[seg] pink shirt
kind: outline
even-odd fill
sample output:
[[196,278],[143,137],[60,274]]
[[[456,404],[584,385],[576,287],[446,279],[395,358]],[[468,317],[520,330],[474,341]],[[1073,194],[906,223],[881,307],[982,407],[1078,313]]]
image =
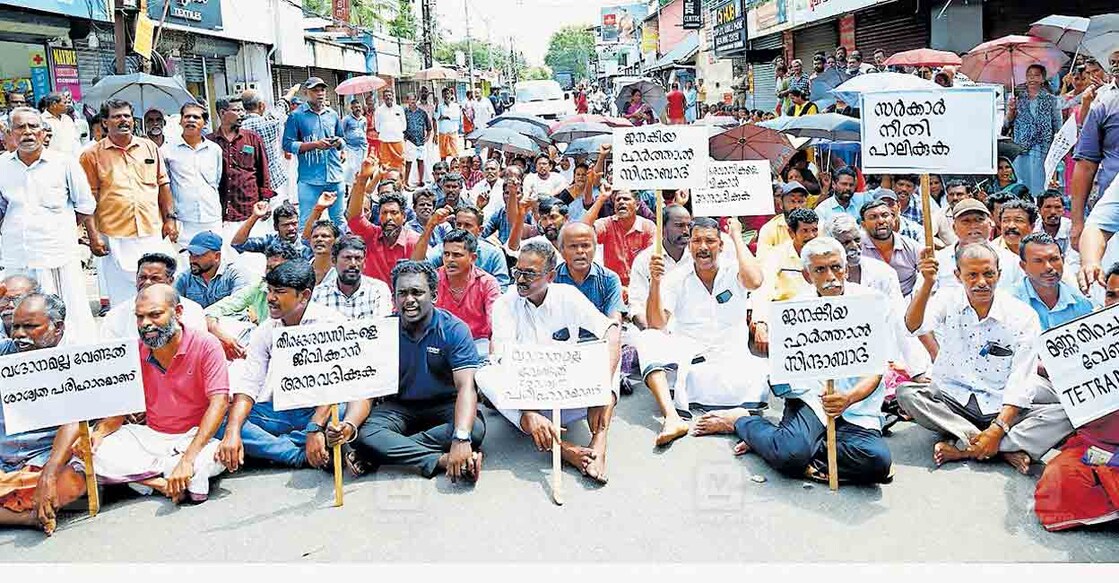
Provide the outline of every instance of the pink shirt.
[[382,238],[382,227],[372,224],[365,216],[360,216],[349,219],[348,224],[352,233],[361,237],[366,244],[367,248],[364,270],[365,275],[382,281],[391,287],[391,272],[398,261],[409,259],[419,239],[419,233],[402,226],[396,241],[390,245],[386,245]]
[[492,305],[501,294],[499,285],[495,277],[473,265],[467,284],[460,297],[453,294],[450,286],[445,267],[441,267],[437,270],[439,278],[436,307],[445,309],[466,323],[474,339],[490,339],[492,330]]
[[179,348],[167,369],[163,370],[151,354],[152,350],[140,342],[140,364],[145,394],[147,425],[157,432],[169,434],[181,434],[199,425],[213,395],[228,395],[230,386],[224,353],[218,340],[208,332],[198,331],[183,326]]
[[624,231],[616,215],[609,217],[596,220],[594,225],[597,235],[597,243],[603,245],[603,263],[605,267],[618,274],[623,286],[628,286],[631,267],[636,256],[644,249],[652,245],[655,237],[656,227],[654,222],[641,216],[636,216],[633,226]]

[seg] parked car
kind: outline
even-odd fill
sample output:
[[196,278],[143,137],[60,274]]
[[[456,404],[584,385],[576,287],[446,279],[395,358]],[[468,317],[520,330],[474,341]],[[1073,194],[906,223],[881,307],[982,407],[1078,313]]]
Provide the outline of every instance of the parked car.
[[574,102],[566,98],[560,84],[553,80],[534,80],[520,82],[515,85],[515,103],[510,110],[517,113],[533,115],[548,119],[557,120],[574,114]]

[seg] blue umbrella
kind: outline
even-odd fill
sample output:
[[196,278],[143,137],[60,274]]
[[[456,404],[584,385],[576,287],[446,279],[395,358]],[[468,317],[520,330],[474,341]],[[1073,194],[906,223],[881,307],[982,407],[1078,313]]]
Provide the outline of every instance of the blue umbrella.
[[[475,130],[472,135],[495,128],[503,128],[512,130],[531,139],[542,147],[546,147],[552,143],[546,130],[535,124],[530,122],[511,118],[498,119],[488,127]],[[468,134],[467,139],[473,139]]]
[[540,147],[530,138],[508,128],[496,127],[490,127],[476,134],[474,140],[475,148],[491,148],[504,152],[527,156],[532,156],[540,153]]
[[183,104],[198,101],[177,79],[169,77],[161,77],[140,73],[126,75],[111,75],[102,79],[83,95],[82,101],[92,105],[101,103],[112,98],[125,100],[133,105],[134,113],[140,116],[150,109],[154,108],[167,113],[177,113]]
[[780,131],[800,138],[816,138],[834,141],[860,141],[860,120],[836,113],[825,113],[804,116],[787,118],[788,120]]
[[831,106],[835,102],[835,98],[831,95],[831,91],[853,77],[844,69],[832,68],[821,73],[811,81],[811,91],[809,99],[814,102],[821,111]]
[[889,72],[881,72],[877,73],[868,73],[859,75],[843,83],[831,91],[832,95],[853,107],[858,107],[860,102],[859,94],[882,91],[920,89],[942,90],[943,88],[932,81],[926,80],[915,75]]
[[580,138],[570,142],[564,152],[564,156],[589,155],[596,157],[602,144],[611,144],[613,137],[611,134],[602,134],[588,137]]

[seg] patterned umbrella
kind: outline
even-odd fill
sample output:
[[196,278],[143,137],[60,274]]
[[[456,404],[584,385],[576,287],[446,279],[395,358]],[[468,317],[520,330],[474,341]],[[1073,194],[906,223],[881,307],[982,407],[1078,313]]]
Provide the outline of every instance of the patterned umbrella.
[[1010,35],[978,45],[964,56],[961,71],[976,82],[998,83],[1009,87],[1013,87],[1025,81],[1027,68],[1035,64],[1042,64],[1050,75],[1056,74],[1069,59],[1060,49],[1045,39],[1031,36]]
[[773,172],[779,172],[794,154],[796,150],[786,136],[777,131],[756,125],[742,125],[711,137],[709,141],[709,153],[713,159],[723,161],[756,160],[769,160]]

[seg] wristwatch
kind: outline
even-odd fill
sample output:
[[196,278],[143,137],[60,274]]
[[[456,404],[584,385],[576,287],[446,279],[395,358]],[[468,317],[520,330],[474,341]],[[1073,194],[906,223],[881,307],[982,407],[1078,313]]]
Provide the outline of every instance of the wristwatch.
[[1000,428],[1004,433],[1009,433],[1010,429],[1010,426],[998,418],[995,418],[991,424],[996,426]]
[[318,433],[324,432],[324,428],[320,425],[313,422],[309,422],[306,427],[305,430],[307,434]]
[[453,440],[459,442],[471,442],[471,434],[469,430],[458,428],[456,428],[453,435]]

